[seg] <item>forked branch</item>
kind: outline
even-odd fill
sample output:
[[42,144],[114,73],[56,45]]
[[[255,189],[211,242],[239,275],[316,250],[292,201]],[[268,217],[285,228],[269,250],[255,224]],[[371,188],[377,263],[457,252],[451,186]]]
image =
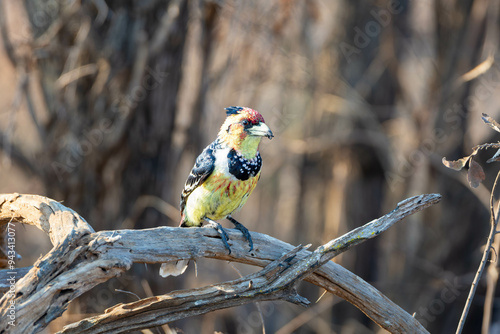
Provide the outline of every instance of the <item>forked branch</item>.
[[[401,202],[395,210],[320,247],[313,252],[298,248],[264,234],[252,233],[255,247],[254,251],[248,253],[248,245],[238,231],[228,230],[232,252],[230,256],[213,229],[159,227],[154,229],[107,231],[91,233],[84,220],[71,210],[65,214],[73,228],[64,240],[56,244],[53,250],[37,262],[29,272],[16,283],[16,291],[14,295],[5,294],[0,301],[0,316],[5,317],[9,303],[15,303],[18,316],[15,330],[30,333],[40,330],[65,310],[69,302],[92,287],[125,271],[134,263],[158,263],[183,259],[195,259],[205,257],[244,263],[267,268],[254,274],[237,280],[199,289],[182,291],[144,299],[130,304],[115,306],[100,316],[83,320],[66,328],[63,332],[93,333],[110,332],[118,333],[132,329],[126,317],[132,317],[135,328],[146,328],[166,323],[170,321],[219,309],[261,300],[283,299],[302,304],[307,302],[295,293],[294,287],[302,280],[310,282],[352,303],[383,328],[393,333],[427,333],[419,322],[362,279],[329,260],[349,248],[376,236],[404,218],[440,201],[441,196],[437,194],[428,194],[413,197]],[[14,214],[13,208],[25,202],[31,202],[34,210],[40,212],[33,203],[37,198],[30,195],[2,195],[0,199],[0,222],[4,223],[14,216],[14,220],[33,224],[40,227],[35,221],[37,216],[32,214],[29,219],[20,214]],[[45,210],[38,219],[50,222],[59,213],[54,208],[56,202],[43,198],[43,203],[49,202],[50,210]],[[197,307],[182,310],[183,302]],[[13,329],[2,323],[0,329],[8,332]],[[4,281],[6,272],[0,270],[0,281]],[[4,206],[11,208],[5,211]]]

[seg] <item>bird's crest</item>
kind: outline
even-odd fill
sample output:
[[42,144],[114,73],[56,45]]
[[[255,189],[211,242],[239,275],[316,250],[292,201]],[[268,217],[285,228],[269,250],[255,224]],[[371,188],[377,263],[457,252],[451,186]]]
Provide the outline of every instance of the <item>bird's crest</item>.
[[264,119],[262,115],[260,113],[253,109],[246,107],[236,106],[232,106],[230,107],[225,108],[227,117],[228,116],[241,115],[241,117],[245,117],[249,119],[253,124],[258,124],[259,122],[263,122],[264,124]]
[[227,116],[232,115],[238,114],[245,108],[238,106],[233,106],[225,108]]

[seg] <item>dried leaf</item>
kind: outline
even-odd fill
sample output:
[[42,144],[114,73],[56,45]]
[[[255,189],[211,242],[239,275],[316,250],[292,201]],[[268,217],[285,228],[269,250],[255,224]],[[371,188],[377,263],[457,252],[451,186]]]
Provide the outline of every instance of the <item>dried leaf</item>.
[[454,170],[459,171],[465,166],[470,158],[470,156],[468,156],[454,161],[450,161],[443,157],[442,159],[442,163],[447,167]]
[[469,167],[468,175],[468,179],[469,183],[472,188],[477,188],[481,182],[485,179],[485,174],[480,164],[475,161],[475,160],[471,159]]
[[486,113],[482,113],[482,117],[483,121],[493,129],[498,132],[500,132],[500,124],[497,122],[487,114]]
[[487,163],[495,162],[496,161],[500,161],[500,149],[498,150],[497,151],[494,156],[487,160]]

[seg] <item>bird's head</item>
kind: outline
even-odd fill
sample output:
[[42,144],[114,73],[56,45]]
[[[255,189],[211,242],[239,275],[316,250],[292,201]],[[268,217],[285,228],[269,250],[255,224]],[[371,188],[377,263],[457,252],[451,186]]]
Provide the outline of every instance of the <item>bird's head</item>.
[[260,140],[264,137],[273,138],[273,134],[269,127],[265,123],[263,116],[258,112],[250,108],[233,106],[231,107],[225,108],[227,117],[220,130],[219,135],[220,140],[239,152],[242,153],[245,158],[252,159],[256,154]]

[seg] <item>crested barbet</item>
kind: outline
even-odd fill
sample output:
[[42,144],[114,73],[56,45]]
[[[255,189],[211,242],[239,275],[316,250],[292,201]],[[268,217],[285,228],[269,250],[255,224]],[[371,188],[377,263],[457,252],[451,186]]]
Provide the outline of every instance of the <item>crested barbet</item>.
[[[180,227],[198,227],[202,225],[214,227],[219,233],[226,248],[231,254],[227,234],[217,221],[226,218],[240,230],[249,243],[250,250],[253,250],[253,243],[249,232],[244,226],[233,218],[231,214],[243,206],[254,189],[260,177],[262,161],[258,148],[262,137],[273,138],[273,133],[265,123],[263,116],[255,110],[245,107],[233,106],[226,109],[227,118],[221,127],[217,137],[198,157],[188,177],[181,195],[180,207],[181,213]],[[187,265],[187,259],[173,264],[163,264],[160,272],[161,276],[177,275],[183,272]]]

